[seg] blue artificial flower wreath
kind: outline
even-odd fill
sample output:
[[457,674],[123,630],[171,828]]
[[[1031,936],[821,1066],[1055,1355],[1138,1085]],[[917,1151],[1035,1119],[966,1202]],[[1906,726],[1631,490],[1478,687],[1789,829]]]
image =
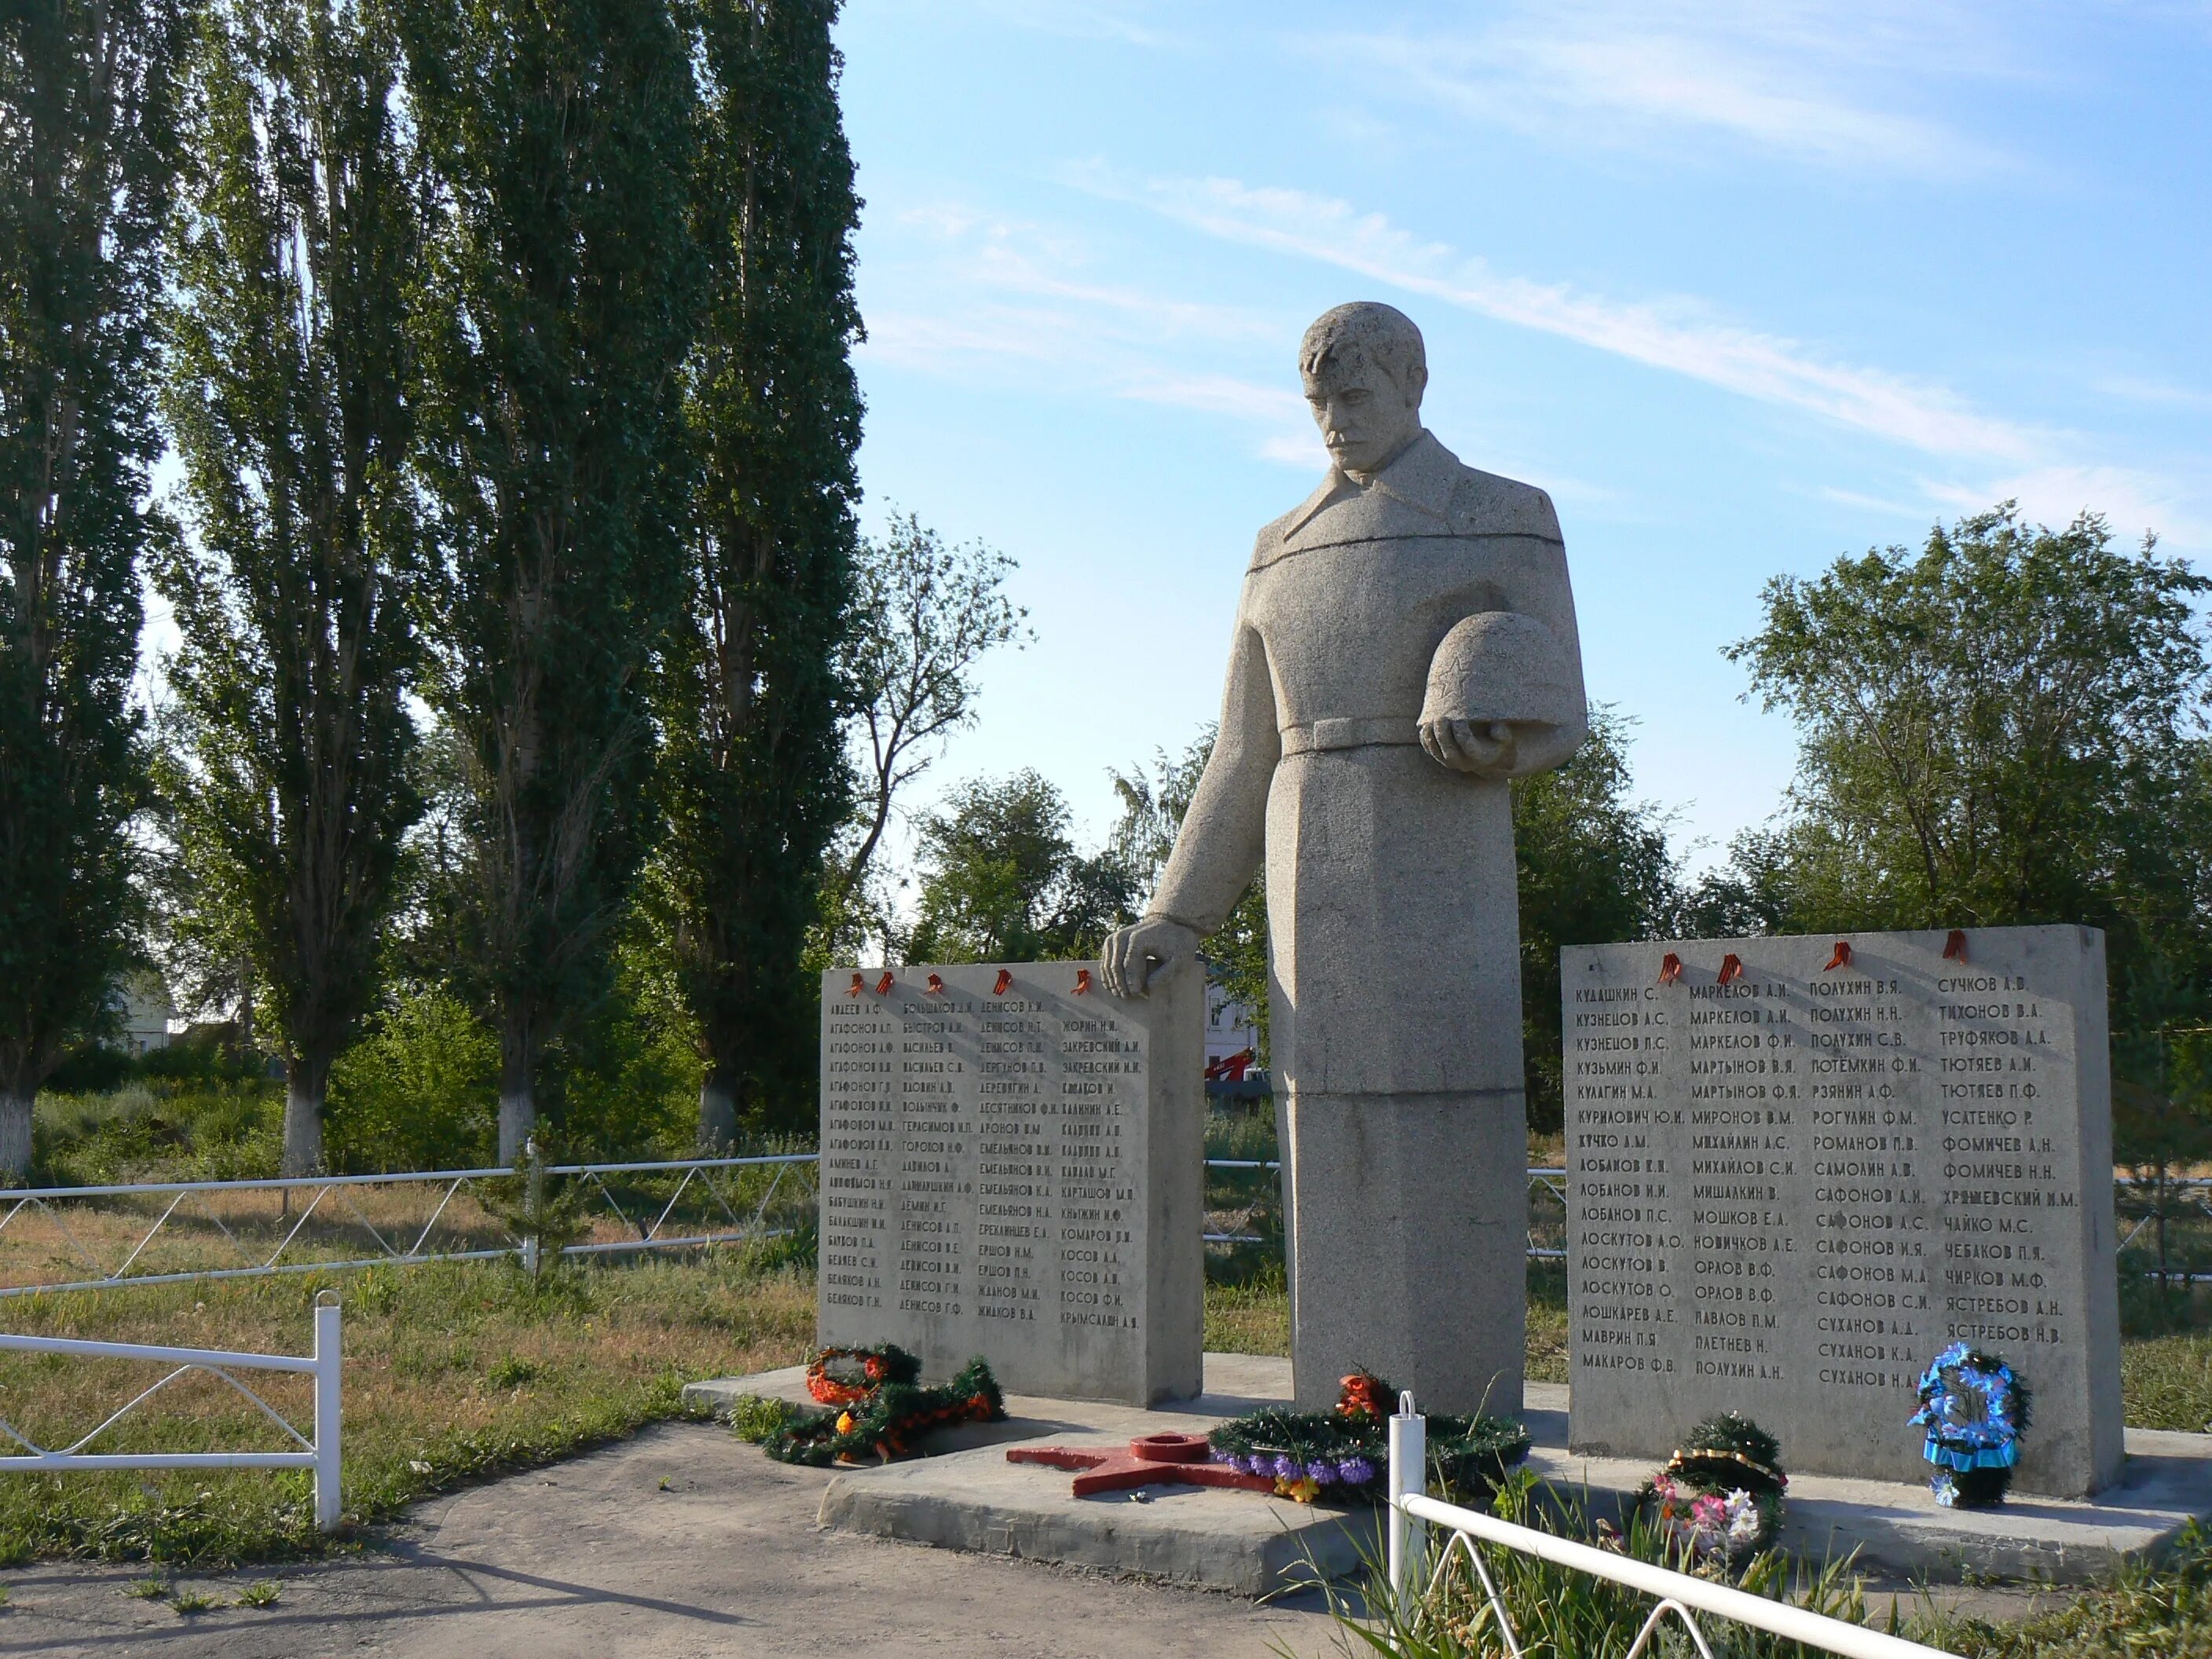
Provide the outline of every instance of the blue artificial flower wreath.
[[2029,1424],[2029,1392],[2006,1362],[1962,1342],[1954,1342],[1936,1357],[1917,1387],[1920,1410],[1908,1421],[1926,1430],[1923,1456],[1936,1471],[1930,1482],[1940,1504],[1971,1507],[2002,1503],[2020,1455],[2020,1442]]

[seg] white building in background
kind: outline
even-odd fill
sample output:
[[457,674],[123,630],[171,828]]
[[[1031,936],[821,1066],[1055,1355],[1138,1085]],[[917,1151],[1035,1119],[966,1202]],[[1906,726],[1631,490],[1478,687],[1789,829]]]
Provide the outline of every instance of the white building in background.
[[139,969],[120,977],[110,989],[111,1006],[118,1007],[120,1016],[120,1042],[123,1051],[135,1058],[169,1045],[173,1006],[161,977],[151,969]]
[[1256,1056],[1260,1035],[1253,1011],[1242,1003],[1231,1000],[1221,986],[1209,981],[1206,986],[1207,1021],[1206,1033],[1206,1061],[1210,1071],[1218,1061],[1249,1050]]

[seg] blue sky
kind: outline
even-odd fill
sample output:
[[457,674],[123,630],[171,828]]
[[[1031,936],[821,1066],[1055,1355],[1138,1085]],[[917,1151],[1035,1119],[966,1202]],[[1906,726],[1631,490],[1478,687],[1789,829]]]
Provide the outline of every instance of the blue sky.
[[2086,506],[2202,563],[2212,554],[2211,5],[1567,0],[1474,5],[850,0],[841,27],[846,118],[866,204],[860,241],[868,527],[894,507],[1013,554],[1037,642],[986,663],[980,725],[955,741],[910,807],[962,777],[1033,765],[1066,790],[1090,835],[1113,818],[1106,769],[1184,744],[1213,711],[1238,582],[1255,528],[1309,493],[1322,464],[1293,369],[1303,325],[1332,303],[1376,297],[1408,311],[1429,341],[1428,425],[1468,463],[1543,485],[1558,503],[1575,581],[1591,693],[1635,718],[1638,784],[1714,857],[1730,833],[1772,812],[1793,766],[1788,724],[1740,701],[1745,678],[1720,647],[1757,627],[1760,585],[2010,497],[2052,523]]

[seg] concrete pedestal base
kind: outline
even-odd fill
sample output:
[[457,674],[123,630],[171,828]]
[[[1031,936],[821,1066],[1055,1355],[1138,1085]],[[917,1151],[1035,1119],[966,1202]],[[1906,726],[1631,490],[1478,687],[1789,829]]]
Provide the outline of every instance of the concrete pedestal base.
[[[1223,1419],[1290,1398],[1290,1364],[1281,1358],[1207,1354],[1207,1393],[1166,1411],[1009,1395],[1006,1424],[959,1425],[931,1443],[935,1455],[882,1468],[838,1472],[823,1494],[819,1524],[980,1553],[1006,1554],[1152,1576],[1259,1596],[1322,1577],[1346,1576],[1378,1553],[1377,1512],[1335,1510],[1239,1492],[1163,1488],[1073,1498],[1065,1473],[1006,1462],[1004,1447],[1019,1442],[1119,1448],[1137,1433],[1204,1430]],[[2022,1577],[2081,1583],[2132,1558],[2157,1559],[2193,1517],[2212,1516],[2212,1437],[2129,1430],[2124,1479],[2094,1501],[2020,1500],[1988,1512],[1942,1510],[1925,1487],[1810,1475],[1792,1477],[1783,1547],[1812,1562],[1858,1552],[1862,1568],[1885,1579],[1955,1583],[1963,1577]],[[1614,1516],[1651,1470],[1648,1463],[1578,1456],[1565,1450],[1567,1389],[1534,1383],[1526,1389],[1524,1416],[1536,1441],[1529,1468]],[[688,1387],[686,1399],[719,1407],[743,1393],[805,1400],[802,1370],[794,1369]]]
[[1298,1405],[1311,1411],[1333,1407],[1344,1376],[1363,1370],[1389,1379],[1438,1413],[1512,1414],[1521,1397],[1524,1356],[1527,1224],[1526,1127],[1520,1090],[1351,1097],[1294,1090],[1287,1098],[1285,1173],[1294,1306],[1294,1356]]

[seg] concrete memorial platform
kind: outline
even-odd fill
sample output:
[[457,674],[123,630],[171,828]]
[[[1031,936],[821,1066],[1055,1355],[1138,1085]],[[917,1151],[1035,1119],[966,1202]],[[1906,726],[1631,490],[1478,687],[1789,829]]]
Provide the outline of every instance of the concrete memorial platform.
[[[1206,1354],[1205,1394],[1164,1411],[1010,1395],[1009,1422],[943,1430],[921,1459],[836,1473],[817,1516],[821,1526],[957,1549],[1138,1573],[1256,1596],[1355,1571],[1377,1547],[1377,1511],[1330,1510],[1246,1492],[1164,1487],[1074,1498],[1066,1472],[1007,1462],[1010,1446],[1091,1443],[1112,1452],[1139,1433],[1201,1432],[1231,1416],[1291,1399],[1289,1361],[1258,1356]],[[2122,1477],[2092,1501],[2019,1498],[1992,1511],[1940,1509],[1924,1485],[1792,1473],[1782,1547],[1815,1562],[1857,1552],[1862,1568],[1887,1583],[2002,1577],[2085,1583],[2128,1559],[2157,1559],[2193,1518],[2212,1516],[2212,1437],[2129,1430]],[[1567,1449],[1570,1391],[1564,1385],[1528,1383],[1523,1413],[1535,1442],[1527,1467],[1568,1494],[1589,1493],[1595,1513],[1618,1518],[1657,1460],[1585,1456]],[[686,1400],[721,1410],[745,1393],[805,1401],[802,1367],[690,1386]]]
[[902,1346],[940,1376],[981,1353],[1007,1390],[1144,1405],[1200,1391],[1202,1320],[1203,981],[1184,972],[1142,1000],[1112,996],[1092,963],[927,964],[825,973],[823,978],[819,1334],[824,1346]]
[[2123,1448],[2103,936],[2092,928],[2047,927],[1597,945],[1563,951],[1573,1445],[1594,1455],[1664,1456],[1693,1423],[1724,1409],[1744,1412],[1779,1438],[1789,1471],[1923,1481],[1920,1431],[1909,1427],[1920,1374],[1948,1343],[1964,1340],[2011,1363],[2034,1395],[2014,1490],[2079,1498],[2119,1480]]

